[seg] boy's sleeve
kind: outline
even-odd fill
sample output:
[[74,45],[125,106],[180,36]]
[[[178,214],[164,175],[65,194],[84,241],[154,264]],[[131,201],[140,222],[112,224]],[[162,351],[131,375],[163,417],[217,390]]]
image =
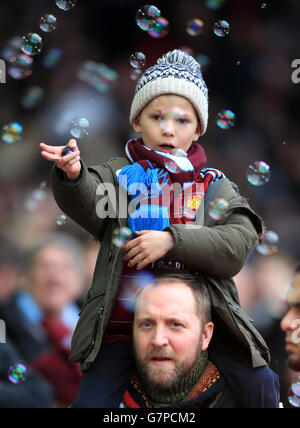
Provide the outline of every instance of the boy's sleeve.
[[[63,212],[97,239],[101,240],[106,222],[106,218],[101,218],[97,215],[96,208],[96,204],[99,199],[96,195],[98,185],[103,182],[101,174],[92,169],[87,168],[84,162],[80,161],[82,166],[80,175],[78,179],[73,181],[68,180],[64,172],[55,166],[53,166],[51,173],[51,178],[53,193],[58,206]],[[105,171],[105,164],[103,164],[103,168]]]
[[179,261],[191,269],[216,277],[230,278],[236,275],[242,268],[258,243],[258,236],[262,231],[262,223],[260,218],[253,212],[244,198],[238,196],[237,200],[241,201],[240,206],[231,210],[231,212],[225,219],[211,227],[179,224],[169,226],[165,231],[170,231],[174,239],[174,247],[167,255],[168,259]]

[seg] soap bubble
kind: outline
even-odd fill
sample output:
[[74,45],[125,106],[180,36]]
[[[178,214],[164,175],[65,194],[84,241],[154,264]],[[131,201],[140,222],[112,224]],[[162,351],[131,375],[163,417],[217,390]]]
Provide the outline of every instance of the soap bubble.
[[7,61],[10,61],[15,59],[21,52],[22,41],[22,37],[18,36],[15,36],[6,42],[3,48],[0,53],[1,57],[2,58]]
[[135,274],[130,276],[128,275],[124,276],[121,280],[119,301],[122,306],[131,312],[135,312],[136,301],[141,291],[151,284],[154,283],[155,279],[154,275],[147,271],[140,271]]
[[33,59],[30,57],[26,55],[20,54],[22,55],[19,55],[15,58],[11,58],[11,63],[8,68],[8,74],[13,78],[18,80],[23,79],[29,77],[32,73]]
[[43,96],[43,89],[37,86],[30,86],[26,91],[21,100],[21,103],[23,107],[29,109],[34,107],[39,103]]
[[70,132],[72,136],[78,139],[80,139],[87,135],[88,135],[88,130],[90,125],[88,120],[86,118],[82,117],[78,117],[73,119],[70,125]]
[[229,203],[224,199],[220,198],[216,200],[211,202],[210,205],[208,212],[209,216],[215,220],[221,220],[227,216],[227,212],[229,207]]
[[136,22],[139,27],[140,28],[145,31],[148,31],[156,18],[160,17],[161,12],[160,11],[156,6],[150,5],[146,5],[139,9],[138,10],[135,18]]
[[38,208],[39,205],[46,199],[47,195],[46,191],[44,189],[46,188],[41,186],[43,185],[41,183],[40,187],[32,191],[28,197],[25,202],[25,207],[27,211],[32,211]]
[[27,55],[33,55],[31,56],[38,54],[42,51],[43,43],[42,38],[39,34],[35,33],[29,33],[22,37],[22,45],[21,50]]
[[5,143],[10,144],[16,143],[22,139],[22,133],[23,129],[22,125],[16,122],[13,122],[3,126],[2,137],[2,139]]
[[43,59],[42,64],[43,66],[50,69],[54,67],[63,55],[63,50],[59,48],[51,48],[46,54],[46,55]]
[[145,55],[141,52],[134,52],[130,57],[130,63],[132,67],[136,68],[140,68],[144,67],[146,62],[146,59]]
[[161,38],[167,35],[168,34],[169,26],[169,21],[162,17],[157,17],[152,23],[148,32],[149,35],[155,38]]
[[54,15],[50,14],[46,14],[40,18],[40,23],[39,25],[41,30],[45,32],[50,32],[56,29],[56,18]]
[[62,226],[66,224],[66,221],[67,217],[63,214],[62,214],[56,217],[56,223],[58,226]]
[[113,235],[112,242],[115,246],[119,248],[123,248],[125,244],[128,239],[131,239],[132,235],[132,231],[130,228],[126,227],[120,227],[122,228],[118,228],[113,231]]
[[17,384],[22,382],[26,380],[27,369],[25,365],[20,363],[17,363],[9,367],[8,374],[8,378],[13,384]]
[[261,6],[262,9],[264,9],[268,6],[267,5],[266,3],[262,3]]
[[221,129],[228,129],[235,125],[235,114],[230,110],[224,110],[218,113],[217,124]]
[[209,9],[216,10],[220,9],[224,4],[224,1],[226,0],[205,0],[205,4]]
[[288,402],[294,407],[300,408],[300,377],[297,379],[293,380],[290,386],[288,393]]
[[142,70],[138,68],[134,69],[133,69],[130,74],[130,78],[133,80],[137,80],[141,75],[142,74]]
[[67,11],[74,7],[77,1],[78,0],[55,0],[56,5],[61,9],[65,11]]
[[214,23],[213,30],[214,34],[220,37],[224,37],[228,35],[230,31],[230,26],[228,22],[224,20],[221,20]]
[[118,78],[118,73],[106,65],[102,63],[97,63],[93,61],[87,61],[82,64],[77,74],[79,79],[87,83],[96,89],[99,93],[107,93],[112,87]]
[[171,154],[178,157],[185,157],[185,158],[187,157],[187,153],[182,149],[175,149],[171,151]]
[[188,34],[192,36],[196,36],[200,35],[203,31],[204,24],[202,20],[198,19],[192,19],[187,22],[187,25],[186,30]]
[[266,230],[263,234],[261,241],[256,247],[256,249],[260,254],[265,255],[272,255],[278,252],[279,242],[279,237],[277,233],[271,230]]
[[270,174],[270,169],[269,165],[262,161],[256,161],[252,163],[254,164],[250,164],[247,171],[247,178],[249,183],[255,186],[259,186],[264,185],[264,184],[269,182],[271,173]]

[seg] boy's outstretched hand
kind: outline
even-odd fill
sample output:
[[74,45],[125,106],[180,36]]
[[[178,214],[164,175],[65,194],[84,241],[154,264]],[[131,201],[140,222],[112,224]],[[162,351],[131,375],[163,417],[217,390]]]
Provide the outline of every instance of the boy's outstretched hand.
[[138,237],[127,242],[124,247],[124,261],[127,262],[129,267],[133,267],[137,265],[136,269],[139,270],[144,269],[148,264],[156,261],[167,254],[174,246],[174,240],[171,232],[148,230],[144,230],[142,231],[137,231],[136,234]]
[[41,151],[41,155],[47,160],[55,162],[56,166],[65,172],[65,173],[70,180],[75,180],[79,176],[81,169],[80,156],[80,152],[77,146],[77,143],[75,139],[71,139],[68,143],[68,147],[74,151],[71,152],[63,157],[63,150],[66,146],[50,146],[40,142]]

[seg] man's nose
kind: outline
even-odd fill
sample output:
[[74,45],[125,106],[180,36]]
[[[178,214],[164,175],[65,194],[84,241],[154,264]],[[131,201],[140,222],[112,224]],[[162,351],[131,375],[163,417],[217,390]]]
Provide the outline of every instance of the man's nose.
[[281,329],[285,332],[292,331],[294,329],[293,324],[293,318],[289,311],[283,318],[281,321]]
[[153,333],[152,340],[152,345],[156,347],[162,347],[167,345],[168,343],[168,338],[166,334],[165,329],[161,327],[157,327]]

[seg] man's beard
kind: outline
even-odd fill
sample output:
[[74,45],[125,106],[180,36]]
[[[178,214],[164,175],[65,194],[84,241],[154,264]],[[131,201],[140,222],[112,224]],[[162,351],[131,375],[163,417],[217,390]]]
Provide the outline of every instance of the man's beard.
[[[138,357],[135,346],[134,349],[135,359],[140,379],[145,389],[148,390],[155,388],[156,391],[167,392],[180,384],[180,383],[184,378],[193,368],[197,363],[202,352],[202,339],[200,339],[199,344],[194,357],[191,363],[180,362],[175,354],[171,352],[167,352],[164,350],[153,348],[147,353],[143,361]],[[154,357],[161,358],[171,358],[173,362],[171,368],[163,366],[149,366],[149,360]]]

